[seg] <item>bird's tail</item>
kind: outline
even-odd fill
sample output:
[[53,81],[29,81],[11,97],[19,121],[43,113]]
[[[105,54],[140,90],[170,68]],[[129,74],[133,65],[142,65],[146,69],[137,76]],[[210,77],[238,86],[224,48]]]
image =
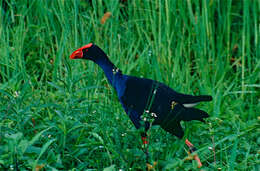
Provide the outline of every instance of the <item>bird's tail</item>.
[[198,120],[204,122],[206,122],[202,119],[209,117],[208,113],[206,113],[206,112],[199,109],[193,108],[185,108],[185,110],[183,110],[183,111],[180,115],[180,119],[184,121]]
[[197,96],[189,95],[182,94],[178,93],[180,94],[176,94],[176,98],[177,98],[179,103],[186,104],[195,103],[203,101],[210,101],[212,100],[212,96],[206,95],[201,95]]
[[212,100],[212,96],[206,95],[198,95],[200,96],[195,96],[193,97],[197,98],[198,101],[211,101]]

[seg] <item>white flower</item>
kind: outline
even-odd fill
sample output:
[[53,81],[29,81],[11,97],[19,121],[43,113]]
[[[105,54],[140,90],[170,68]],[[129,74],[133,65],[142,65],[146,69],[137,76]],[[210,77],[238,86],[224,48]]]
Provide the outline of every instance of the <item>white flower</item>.
[[18,97],[20,93],[19,91],[15,91],[14,93],[14,97]]
[[151,116],[156,118],[157,116],[155,113],[151,113]]
[[152,52],[150,49],[148,52],[148,56],[151,56]]
[[12,165],[10,165],[10,169],[13,170],[14,170],[14,166]]
[[115,73],[119,72],[119,68],[113,68],[112,70],[113,74],[117,74]]

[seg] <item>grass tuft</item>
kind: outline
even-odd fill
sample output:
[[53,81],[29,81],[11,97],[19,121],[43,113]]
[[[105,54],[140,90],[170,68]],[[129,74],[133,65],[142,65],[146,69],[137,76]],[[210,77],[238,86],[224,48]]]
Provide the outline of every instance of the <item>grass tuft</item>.
[[[201,104],[200,107],[209,112],[211,117],[207,120],[206,124],[195,122],[185,124],[187,137],[192,137],[192,141],[198,148],[204,170],[259,170],[259,130],[260,64],[259,27],[260,1],[236,1],[190,0],[184,1],[162,0],[110,1],[84,0],[67,1],[59,0],[54,1],[2,0],[0,5],[0,170],[16,169],[25,170],[82,170],[86,169],[101,170],[142,170],[146,168],[145,155],[141,149],[141,141],[138,133],[118,102],[115,91],[110,87],[100,68],[88,61],[69,61],[69,55],[75,49],[90,42],[96,43],[109,55],[111,59],[124,73],[161,81],[178,91],[195,95],[202,94],[213,94],[213,102]],[[187,155],[183,147],[183,140],[179,140],[157,127],[151,129],[149,150],[151,161],[157,163],[154,170],[191,170],[196,168],[196,164],[185,160]],[[109,16],[102,20],[103,15]]]

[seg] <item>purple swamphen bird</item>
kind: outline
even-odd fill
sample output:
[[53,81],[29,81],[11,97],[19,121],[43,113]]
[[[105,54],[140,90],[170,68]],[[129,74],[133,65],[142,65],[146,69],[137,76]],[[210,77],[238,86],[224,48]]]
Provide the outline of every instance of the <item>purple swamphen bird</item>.
[[[150,79],[140,78],[133,76],[125,75],[112,63],[104,52],[97,45],[90,43],[73,52],[70,57],[72,59],[82,59],[91,60],[102,68],[109,82],[116,91],[120,102],[122,105],[125,111],[137,129],[141,127],[143,123],[141,117],[146,110],[153,114],[154,120],[153,125],[159,125],[166,131],[180,138],[184,136],[183,130],[180,124],[180,121],[185,121],[198,120],[204,122],[203,119],[209,117],[207,113],[201,110],[194,108],[195,105],[202,101],[211,101],[212,97],[207,95],[193,96],[179,93],[162,83]],[[195,151],[195,147],[186,138],[185,142],[189,147],[191,152]],[[147,144],[146,133],[141,133],[143,144]],[[150,123],[144,121],[144,126],[146,131],[150,128]],[[201,167],[201,163],[197,155],[195,158],[200,166],[197,167]]]

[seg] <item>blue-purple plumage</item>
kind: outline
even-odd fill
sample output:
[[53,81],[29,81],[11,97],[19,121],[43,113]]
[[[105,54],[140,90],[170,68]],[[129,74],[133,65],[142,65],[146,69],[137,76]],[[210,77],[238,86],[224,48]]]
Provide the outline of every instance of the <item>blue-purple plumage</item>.
[[[203,101],[211,101],[213,97],[209,96],[195,96],[182,94],[175,91],[169,87],[164,84],[150,79],[140,78],[132,76],[125,75],[109,60],[107,56],[98,46],[92,44],[86,49],[82,48],[80,52],[75,51],[74,53],[76,57],[72,56],[73,59],[78,58],[88,59],[93,61],[100,66],[103,70],[110,84],[113,86],[117,93],[119,100],[123,107],[125,111],[137,129],[141,127],[141,115],[146,111],[155,114],[154,120],[153,124],[160,125],[163,129],[180,138],[184,137],[183,136],[183,131],[180,124],[181,120],[185,121],[196,120],[203,121],[203,118],[209,117],[207,113],[201,110],[192,107],[197,103]],[[146,129],[148,129],[149,124],[145,123]]]

